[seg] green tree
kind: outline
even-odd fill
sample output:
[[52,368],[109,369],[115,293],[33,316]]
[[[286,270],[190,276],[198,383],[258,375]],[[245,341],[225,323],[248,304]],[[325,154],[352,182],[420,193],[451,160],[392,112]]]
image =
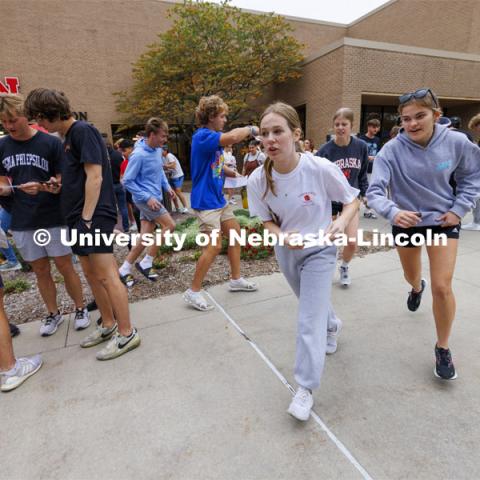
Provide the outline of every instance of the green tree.
[[272,14],[250,14],[229,5],[227,0],[220,4],[187,0],[172,8],[168,15],[174,19],[173,26],[166,32],[158,35],[159,39],[143,53],[133,67],[133,86],[129,91],[117,92],[117,107],[120,112],[125,113],[128,123],[141,123],[151,116],[160,115],[172,123],[188,126],[190,135],[194,126],[194,112],[200,98],[205,95],[219,94],[230,106],[230,122],[252,113],[249,106],[252,100],[261,96],[267,86],[274,82],[280,82],[299,77],[303,46],[290,33],[293,29],[283,18]]

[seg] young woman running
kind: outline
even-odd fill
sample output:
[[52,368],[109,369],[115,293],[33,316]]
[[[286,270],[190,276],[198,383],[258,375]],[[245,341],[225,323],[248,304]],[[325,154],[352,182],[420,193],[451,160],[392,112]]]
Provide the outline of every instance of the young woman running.
[[[312,390],[319,387],[326,353],[335,353],[337,346],[337,338],[341,328],[341,322],[335,315],[330,303],[332,277],[335,268],[336,256],[336,246],[316,246],[308,248],[297,246],[293,233],[316,235],[321,231],[334,235],[342,232],[358,211],[358,190],[350,186],[339,168],[328,160],[297,153],[295,149],[301,134],[300,120],[294,108],[284,103],[275,103],[267,108],[261,118],[260,134],[268,156],[264,166],[255,170],[248,179],[248,197],[251,215],[260,217],[266,230],[277,235],[287,234],[285,246],[275,246],[276,257],[282,272],[299,300],[295,370],[295,378],[298,388],[287,412],[299,420],[308,420],[313,403]],[[344,203],[343,214],[332,223],[331,201]]]
[[[449,347],[449,340],[455,315],[455,299],[452,289],[452,280],[456,259],[461,219],[474,204],[480,190],[480,149],[468,140],[466,136],[435,123],[442,113],[437,97],[431,90],[425,88],[400,96],[398,109],[403,128],[397,136],[386,144],[376,158],[370,187],[367,193],[369,205],[393,224],[392,231],[394,235],[401,233],[408,239],[400,245],[397,237],[397,248],[406,281],[413,287],[407,299],[408,310],[414,311],[418,310],[427,282],[421,277],[421,247],[412,245],[411,238],[414,234],[426,237],[429,232],[446,234],[447,246],[426,246],[429,261],[433,308],[437,337],[435,348],[436,365],[433,374],[448,381],[457,377]],[[449,178],[454,170],[457,183],[456,196],[449,182]],[[391,200],[386,195],[387,187],[391,193]]]
[[[368,165],[368,148],[365,142],[351,135],[354,118],[353,111],[348,108],[340,108],[333,117],[333,125],[335,137],[321,147],[315,155],[326,158],[337,165],[343,172],[350,185],[360,190],[360,196],[364,197],[368,187],[367,171]],[[347,225],[345,233],[348,237],[348,244],[343,248],[342,263],[339,269],[340,273],[340,282],[342,286],[347,287],[352,283],[349,272],[349,264],[355,254],[357,246],[356,240],[359,223],[359,211]],[[337,202],[332,202],[332,214],[334,219],[338,215],[342,215],[343,205]]]

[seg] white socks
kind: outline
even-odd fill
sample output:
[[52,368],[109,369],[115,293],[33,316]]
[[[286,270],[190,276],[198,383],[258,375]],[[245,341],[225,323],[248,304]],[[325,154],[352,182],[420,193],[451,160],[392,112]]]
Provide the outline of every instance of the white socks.
[[145,270],[152,267],[153,265],[153,261],[154,257],[147,254],[144,257],[140,263],[140,267],[144,270]]
[[124,262],[120,268],[119,267],[119,272],[122,277],[126,275],[131,274],[132,270],[132,263],[131,265],[128,261],[124,261]]

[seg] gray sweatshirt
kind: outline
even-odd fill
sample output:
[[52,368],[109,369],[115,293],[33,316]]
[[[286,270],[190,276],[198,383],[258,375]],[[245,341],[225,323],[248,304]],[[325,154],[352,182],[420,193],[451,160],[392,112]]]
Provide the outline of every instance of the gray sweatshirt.
[[[376,156],[367,196],[369,206],[392,223],[396,215],[402,210],[421,212],[422,216],[418,226],[431,226],[440,224],[438,217],[450,210],[461,218],[474,206],[476,198],[480,197],[480,149],[463,134],[451,130],[436,123],[433,137],[425,148],[411,141],[403,129],[396,138],[388,142]],[[456,197],[448,181],[454,171],[457,184]],[[390,187],[391,199],[387,198],[386,188]]]

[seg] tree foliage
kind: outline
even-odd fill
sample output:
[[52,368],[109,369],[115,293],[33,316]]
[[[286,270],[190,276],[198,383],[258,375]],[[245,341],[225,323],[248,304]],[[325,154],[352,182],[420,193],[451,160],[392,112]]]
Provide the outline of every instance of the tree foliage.
[[130,90],[116,93],[118,110],[126,114],[129,123],[139,123],[151,116],[160,115],[172,123],[194,125],[194,109],[203,95],[219,94],[230,106],[229,118],[233,120],[249,110],[249,103],[263,94],[264,88],[273,82],[280,82],[299,77],[303,46],[290,33],[292,28],[283,18],[272,14],[255,14],[247,13],[229,5],[227,0],[220,4],[188,0],[172,8],[168,15],[174,19],[172,27],[164,33],[158,35],[159,40],[148,47],[135,64],[133,70],[133,85]]

